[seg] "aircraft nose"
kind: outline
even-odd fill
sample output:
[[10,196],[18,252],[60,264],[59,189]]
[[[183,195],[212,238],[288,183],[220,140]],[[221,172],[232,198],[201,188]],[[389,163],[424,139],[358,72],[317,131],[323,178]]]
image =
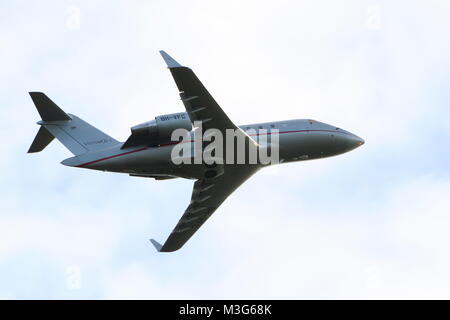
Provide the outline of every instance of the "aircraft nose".
[[356,135],[352,134],[350,134],[347,139],[347,145],[349,149],[353,149],[358,147],[364,144],[365,143],[364,139],[363,139]]

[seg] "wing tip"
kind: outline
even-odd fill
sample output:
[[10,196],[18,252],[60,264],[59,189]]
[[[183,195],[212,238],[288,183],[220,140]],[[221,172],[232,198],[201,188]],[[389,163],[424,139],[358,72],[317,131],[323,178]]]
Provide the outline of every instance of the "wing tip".
[[168,68],[175,68],[182,67],[182,65],[180,64],[168,54],[163,50],[161,50],[159,51],[161,55],[166,63]]
[[28,92],[30,96],[41,95],[45,94],[44,93],[39,91],[31,91],[29,92]]
[[162,245],[154,239],[150,239],[150,241],[158,252],[160,252],[162,248]]

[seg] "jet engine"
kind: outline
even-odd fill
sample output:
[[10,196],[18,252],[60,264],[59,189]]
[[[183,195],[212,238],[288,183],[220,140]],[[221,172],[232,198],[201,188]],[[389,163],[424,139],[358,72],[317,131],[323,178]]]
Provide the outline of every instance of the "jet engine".
[[174,130],[182,128],[189,131],[192,130],[192,124],[186,111],[181,113],[177,113],[158,116],[153,120],[134,126],[131,129],[132,134],[127,140],[122,147],[122,149],[134,146],[150,146],[152,147],[171,142],[171,135]]

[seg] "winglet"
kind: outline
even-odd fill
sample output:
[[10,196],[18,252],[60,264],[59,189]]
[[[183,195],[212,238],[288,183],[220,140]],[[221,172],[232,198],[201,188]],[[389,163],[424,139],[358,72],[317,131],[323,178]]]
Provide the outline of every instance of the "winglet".
[[174,68],[183,67],[179,63],[168,54],[165,51],[161,50],[160,53],[166,63],[169,69],[170,68]]
[[150,239],[150,241],[154,246],[158,252],[160,252],[162,247],[162,245],[155,240],[154,239]]

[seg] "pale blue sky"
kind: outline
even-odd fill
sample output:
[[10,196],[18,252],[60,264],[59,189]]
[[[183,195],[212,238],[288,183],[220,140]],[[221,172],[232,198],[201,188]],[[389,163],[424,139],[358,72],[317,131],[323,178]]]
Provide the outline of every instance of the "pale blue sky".
[[[115,1],[3,1],[0,5],[0,132],[5,142],[0,145],[2,211],[0,215],[0,298],[450,298],[449,212],[447,199],[450,192],[449,153],[450,123],[449,117],[450,5],[447,1],[327,1]],[[183,111],[173,80],[158,52],[162,48],[183,64],[191,66],[231,119],[238,124],[297,118],[311,118],[342,127],[366,139],[366,145],[347,154],[323,160],[277,166],[260,172],[234,193],[182,250],[172,254],[157,254],[147,238],[165,239],[189,203],[192,181],[183,180],[156,181],[65,167],[58,163],[72,154],[55,141],[41,154],[25,154],[37,130],[38,116],[27,91],[45,91],[63,110],[77,115],[123,142],[132,126],[162,114]],[[72,270],[80,270],[81,282],[73,288]]]

